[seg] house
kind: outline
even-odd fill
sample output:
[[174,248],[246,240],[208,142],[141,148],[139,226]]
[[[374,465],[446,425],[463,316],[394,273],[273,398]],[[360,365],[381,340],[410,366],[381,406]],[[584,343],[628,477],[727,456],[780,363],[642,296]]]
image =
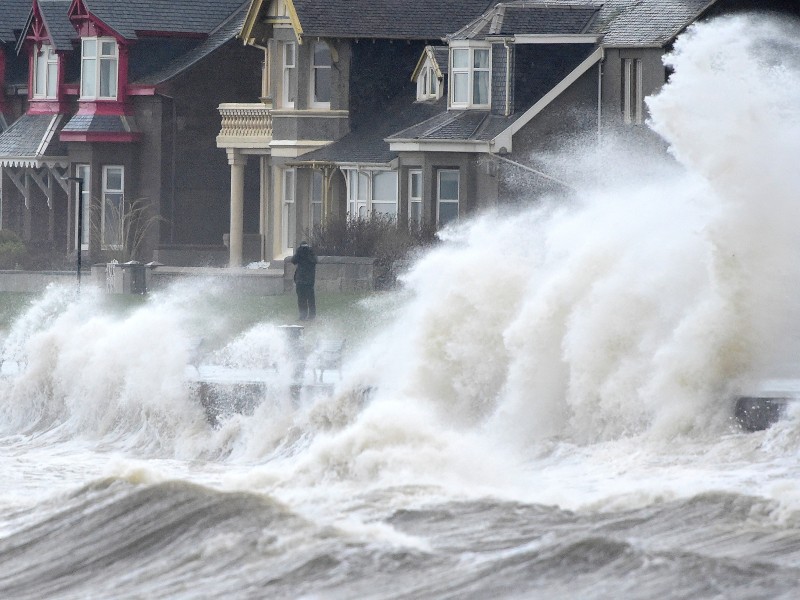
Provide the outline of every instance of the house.
[[249,7],[243,0],[148,0],[127,3],[120,0],[29,0],[20,21],[16,52],[28,65],[27,96],[24,113],[0,135],[0,180],[2,187],[2,227],[17,231],[31,247],[37,247],[55,263],[80,249],[90,260],[127,259],[152,260],[161,248],[168,256],[176,248],[192,248],[209,262],[228,254],[221,242],[227,229],[228,169],[213,140],[219,125],[217,106],[224,101],[253,97],[260,85],[260,52],[235,42]]
[[[488,0],[406,0],[400,3],[383,0],[352,0],[348,2],[318,2],[311,0],[252,0],[241,34],[246,45],[262,49],[264,60],[261,97],[246,104],[221,104],[222,127],[216,143],[226,151],[231,169],[230,265],[238,265],[245,261],[286,256],[304,234],[325,215],[376,211],[396,215],[399,204],[397,172],[387,159],[388,147],[381,139],[404,126],[423,120],[442,107],[414,103],[414,93],[407,80],[426,44],[441,44],[445,34],[479,16],[492,3]],[[241,216],[254,201],[245,192],[243,183],[254,170],[260,182],[257,231]],[[347,149],[346,157],[315,154],[335,142]]]
[[[285,256],[320,221],[332,215],[366,216],[377,213],[395,216],[400,227],[411,221],[441,225],[498,203],[529,200],[549,191],[570,188],[568,177],[550,171],[540,159],[573,136],[602,137],[606,132],[622,130],[641,138],[655,137],[646,127],[645,97],[659,90],[669,76],[661,60],[679,34],[697,20],[738,10],[769,9],[797,15],[797,3],[786,0],[518,0],[495,2],[316,2],[297,0],[253,0],[241,34],[245,43],[263,49],[265,62],[261,105],[220,106],[224,124],[217,143],[227,151],[231,168],[231,265],[240,263],[242,182],[247,156],[258,156],[261,183],[258,233],[262,259]],[[528,183],[520,192],[520,173]]]

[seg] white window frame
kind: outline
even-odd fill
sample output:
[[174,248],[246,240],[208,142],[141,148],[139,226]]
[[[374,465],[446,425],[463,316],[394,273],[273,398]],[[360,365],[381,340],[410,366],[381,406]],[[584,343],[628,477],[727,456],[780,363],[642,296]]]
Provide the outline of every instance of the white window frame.
[[283,252],[290,253],[294,251],[297,232],[297,212],[296,210],[297,170],[293,168],[289,168],[282,171],[281,184],[282,202],[281,209],[281,222],[282,240]]
[[417,100],[422,101],[434,99],[438,99],[441,95],[440,90],[439,80],[436,74],[436,70],[428,60],[418,76],[417,81]]
[[[456,46],[450,48],[450,74],[449,81],[450,92],[449,96],[450,106],[454,108],[489,108],[491,104],[491,46]],[[485,73],[487,80],[487,95],[485,104],[476,102],[476,73]],[[456,93],[457,89],[456,82],[460,77],[466,77],[467,83],[467,100],[456,99]],[[487,67],[475,67],[475,58],[476,52],[487,52]],[[456,66],[456,53],[467,52],[467,66]]]
[[[281,93],[281,106],[284,108],[295,108],[295,104],[297,91],[297,44],[294,42],[282,42],[281,47],[282,75],[281,84],[282,88]],[[291,48],[291,61],[288,60],[289,48]]]
[[[437,185],[436,194],[437,200],[436,204],[437,208],[437,225],[440,227],[448,223],[452,220],[457,220],[459,216],[460,202],[460,169],[448,169],[446,168],[437,170]],[[457,186],[455,199],[449,198],[443,198],[442,193],[442,175],[446,173],[450,174],[455,173]],[[456,215],[454,218],[442,223],[441,218],[441,208],[442,204],[455,204],[456,210]]]
[[281,0],[271,3],[268,12],[268,16],[273,17],[285,17],[289,15],[287,6],[285,2]]
[[[423,195],[423,173],[421,169],[410,169],[408,181],[408,217],[409,227],[413,224],[421,225],[422,221]],[[418,178],[417,194],[414,193],[414,178]],[[417,205],[418,211],[418,216],[414,217],[414,205]]]
[[[81,39],[81,67],[80,100],[116,100],[119,92],[119,48],[115,39],[110,37],[87,37]],[[100,94],[103,87],[103,66],[110,64],[111,78],[108,82],[110,94],[106,95]],[[87,80],[87,72],[92,72],[94,80],[90,90]],[[104,53],[104,44],[113,44],[113,53]],[[94,56],[87,56],[87,50],[91,46],[94,50]]]
[[312,169],[310,180],[310,222],[312,227],[321,225],[323,221],[324,193],[325,178],[322,169]]
[[[329,45],[324,41],[316,41],[311,46],[311,66],[310,73],[311,79],[309,88],[310,90],[310,105],[312,108],[325,109],[329,109],[331,105],[330,100],[332,92],[332,53]],[[317,74],[323,70],[328,70],[328,100],[324,101],[317,100]],[[316,62],[316,47],[323,46],[327,49],[330,62],[328,65],[318,65]]]
[[625,124],[642,124],[644,119],[643,85],[642,68],[642,60],[637,58],[624,58],[622,61],[622,77],[623,81],[622,90],[622,106],[623,120]]
[[[75,164],[75,176],[82,179],[82,196],[80,204],[76,201],[75,212],[74,237],[75,245],[77,248],[78,230],[78,207],[80,206],[83,212],[81,250],[88,250],[91,227],[91,222],[90,218],[91,212],[91,169],[89,164]],[[79,189],[76,182],[76,189]]]
[[[101,219],[101,245],[103,249],[111,249],[118,250],[123,249],[124,245],[125,196],[124,191],[125,183],[125,177],[124,166],[120,165],[104,165],[102,168],[102,196]],[[119,225],[119,243],[110,243],[107,228],[108,211],[111,204],[109,197],[111,194],[120,195],[119,206],[113,208],[118,211]],[[120,188],[109,188],[108,183],[108,175],[111,170],[118,170],[120,177]]]
[[[347,210],[349,219],[363,218],[367,219],[371,218],[375,209],[373,205],[394,204],[394,212],[381,211],[377,213],[392,218],[397,219],[399,188],[399,175],[396,170],[384,169],[365,170],[353,168],[344,168],[347,193]],[[393,173],[395,178],[394,199],[374,198],[375,191],[374,178],[385,173]]]
[[51,45],[47,44],[43,44],[38,48],[34,47],[33,65],[34,69],[33,80],[33,97],[39,99],[56,99],[58,92],[58,83],[59,71],[58,56]]

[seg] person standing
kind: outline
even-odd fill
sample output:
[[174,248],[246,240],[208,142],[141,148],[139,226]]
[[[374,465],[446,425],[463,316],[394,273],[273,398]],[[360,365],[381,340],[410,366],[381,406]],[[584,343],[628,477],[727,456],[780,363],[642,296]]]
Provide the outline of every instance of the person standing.
[[290,261],[296,266],[294,274],[294,279],[298,302],[299,316],[299,320],[313,320],[316,316],[315,293],[314,289],[315,283],[315,274],[317,258],[312,249],[307,242],[303,241],[299,246]]

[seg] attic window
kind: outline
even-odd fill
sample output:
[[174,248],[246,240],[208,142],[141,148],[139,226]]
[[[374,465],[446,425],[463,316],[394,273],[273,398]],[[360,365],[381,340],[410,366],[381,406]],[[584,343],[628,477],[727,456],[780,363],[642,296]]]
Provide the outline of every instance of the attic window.
[[34,49],[34,98],[53,99],[57,98],[58,72],[58,59],[56,54],[51,46],[43,43],[39,49]]
[[118,48],[116,42],[113,38],[83,38],[81,46],[81,99],[116,99],[118,86]]
[[439,82],[434,67],[428,61],[419,73],[417,80],[417,100],[424,101],[424,100],[437,99],[440,97],[439,88],[440,90]]
[[490,55],[489,48],[462,47],[451,49],[450,58],[451,87],[450,102],[452,107],[461,108],[484,108],[489,106],[490,74]]

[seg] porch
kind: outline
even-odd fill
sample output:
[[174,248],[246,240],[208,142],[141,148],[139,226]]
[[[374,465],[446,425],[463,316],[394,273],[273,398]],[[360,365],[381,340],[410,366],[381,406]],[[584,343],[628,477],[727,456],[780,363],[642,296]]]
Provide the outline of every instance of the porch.
[[230,171],[230,229],[228,237],[228,265],[235,268],[242,266],[244,239],[243,227],[244,201],[244,170],[250,155],[257,155],[260,161],[259,225],[258,231],[261,261],[269,256],[266,246],[269,204],[268,195],[269,184],[267,179],[269,170],[267,164],[273,132],[272,106],[262,103],[226,103],[218,105],[221,118],[221,129],[217,139],[217,147],[226,149]]

